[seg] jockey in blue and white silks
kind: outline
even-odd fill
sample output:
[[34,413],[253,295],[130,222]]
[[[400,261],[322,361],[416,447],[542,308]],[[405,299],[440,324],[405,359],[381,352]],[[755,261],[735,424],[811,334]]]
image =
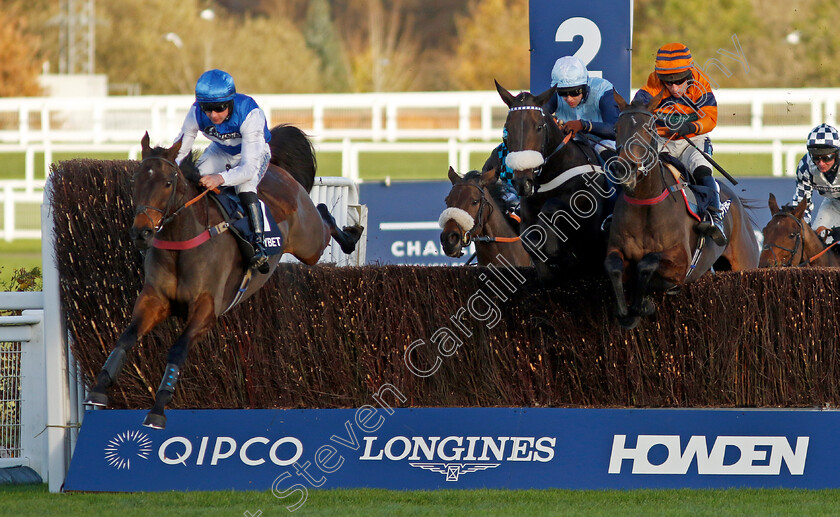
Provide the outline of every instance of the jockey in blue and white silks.
[[840,175],[838,171],[838,151],[840,151],[840,135],[835,127],[825,124],[821,124],[810,132],[807,142],[807,153],[801,158],[796,173],[796,191],[792,202],[795,207],[804,199],[809,203],[803,217],[806,222],[810,222],[814,204],[812,200],[812,194],[815,189],[824,199],[820,206],[812,225],[815,229],[823,226],[830,229],[840,226]]
[[600,154],[607,150],[615,151],[615,124],[619,115],[619,109],[614,97],[614,87],[610,81],[596,77],[590,77],[584,64],[577,57],[567,56],[560,58],[556,61],[551,73],[551,85],[556,88],[556,95],[545,105],[545,110],[555,116],[564,126],[565,131],[575,133],[583,133],[594,137],[592,143],[596,151]]
[[271,154],[269,143],[271,137],[264,112],[251,97],[236,92],[233,79],[228,73],[214,68],[202,74],[195,85],[196,100],[189,110],[176,141],[181,140],[181,147],[176,160],[179,164],[190,152],[199,131],[212,141],[195,163],[202,177],[200,183],[206,188],[215,188],[221,186],[233,186],[249,215],[256,237],[256,252],[250,266],[262,272],[268,272],[267,256],[263,244],[263,217],[256,193],[258,184],[267,170]]

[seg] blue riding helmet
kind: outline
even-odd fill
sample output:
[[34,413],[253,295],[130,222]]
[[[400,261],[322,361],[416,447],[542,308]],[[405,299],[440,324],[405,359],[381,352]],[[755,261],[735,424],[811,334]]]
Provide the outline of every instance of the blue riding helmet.
[[213,69],[205,72],[200,76],[196,84],[195,91],[196,100],[200,103],[221,103],[230,101],[234,99],[236,92],[234,81],[230,74],[221,70]]

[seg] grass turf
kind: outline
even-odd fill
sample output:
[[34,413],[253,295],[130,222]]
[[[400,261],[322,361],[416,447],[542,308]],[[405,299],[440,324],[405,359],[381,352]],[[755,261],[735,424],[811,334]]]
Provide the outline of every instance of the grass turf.
[[[485,516],[531,515],[596,516],[635,516],[644,515],[669,516],[830,516],[840,514],[840,490],[754,490],[649,490],[615,491],[527,490],[516,491],[494,490],[391,491],[372,489],[310,491],[306,500],[295,515],[387,516],[403,515],[438,516],[480,515]],[[169,492],[118,494],[88,493],[49,494],[45,485],[0,486],[0,505],[4,515],[25,516],[59,515],[66,516],[110,516],[129,517],[154,515],[173,516],[288,515],[286,506],[296,502],[297,493],[285,500],[276,498],[269,492]]]

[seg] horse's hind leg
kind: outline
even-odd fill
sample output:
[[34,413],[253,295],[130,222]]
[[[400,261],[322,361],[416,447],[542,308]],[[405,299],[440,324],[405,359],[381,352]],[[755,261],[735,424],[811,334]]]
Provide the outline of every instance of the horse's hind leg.
[[362,226],[348,226],[341,229],[338,228],[334,218],[330,213],[328,208],[325,204],[321,203],[316,206],[322,218],[330,230],[330,234],[339,244],[344,253],[349,254],[353,252],[357,243],[361,237],[363,230]]
[[91,389],[83,404],[104,407],[108,405],[107,389],[114,384],[124,364],[127,352],[135,345],[138,340],[169,315],[169,303],[157,295],[152,288],[145,286],[135,303],[130,324],[122,334],[98,375],[96,383]]
[[191,306],[186,329],[170,349],[164,376],[157,391],[154,405],[145,418],[143,425],[158,429],[164,429],[166,424],[165,407],[172,399],[181,370],[186,360],[190,344],[199,339],[212,328],[216,320],[213,300],[210,294],[205,293],[199,296]]

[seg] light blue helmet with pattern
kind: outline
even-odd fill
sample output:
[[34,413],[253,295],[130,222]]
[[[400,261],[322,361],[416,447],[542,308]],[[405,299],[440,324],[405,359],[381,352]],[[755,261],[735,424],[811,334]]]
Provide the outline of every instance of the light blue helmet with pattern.
[[230,101],[234,99],[236,92],[234,81],[230,74],[221,70],[213,69],[205,72],[200,76],[196,84],[195,91],[196,100],[200,103],[220,103]]
[[558,59],[554,65],[551,74],[551,85],[559,89],[571,88],[580,86],[584,86],[588,84],[588,72],[585,66],[581,60],[573,56],[566,56]]

